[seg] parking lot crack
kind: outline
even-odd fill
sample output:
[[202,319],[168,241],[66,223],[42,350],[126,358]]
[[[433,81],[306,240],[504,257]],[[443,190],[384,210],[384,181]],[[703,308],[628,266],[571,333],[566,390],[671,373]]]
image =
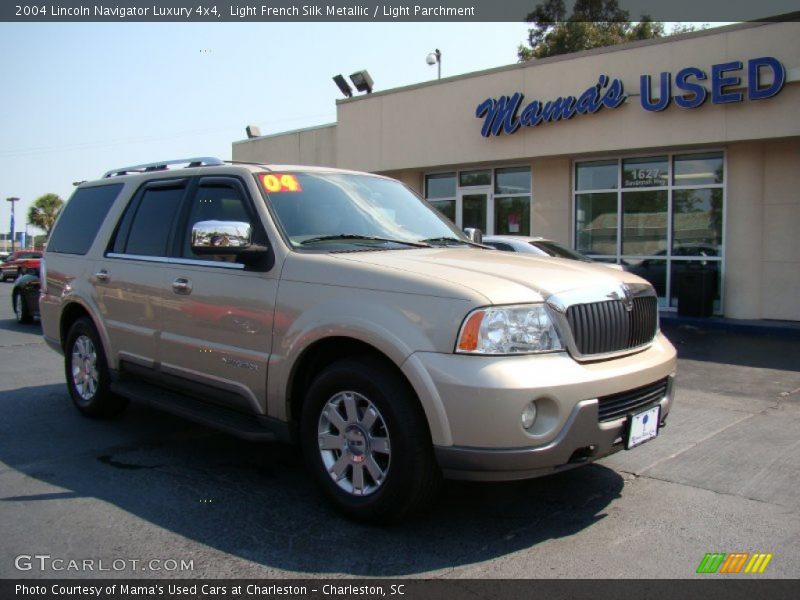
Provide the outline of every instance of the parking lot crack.
[[706,491],[721,496],[739,498],[759,503],[772,507],[778,506],[784,508],[790,508],[783,505],[746,495],[728,492],[723,492],[687,482],[677,481],[652,475],[641,475],[640,478],[663,482],[700,490]]

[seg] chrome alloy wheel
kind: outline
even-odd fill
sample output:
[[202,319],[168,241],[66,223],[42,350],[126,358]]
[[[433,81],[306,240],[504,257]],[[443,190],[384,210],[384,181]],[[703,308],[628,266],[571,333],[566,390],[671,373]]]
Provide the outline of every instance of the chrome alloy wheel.
[[72,349],[71,362],[71,367],[73,383],[77,392],[83,400],[88,401],[92,400],[98,388],[99,377],[97,369],[97,351],[91,339],[85,335],[80,335],[75,341]]
[[319,417],[318,428],[319,451],[325,468],[337,486],[353,496],[367,496],[377,491],[384,482],[389,468],[391,455],[389,434],[383,418],[375,405],[363,395],[352,391],[338,392],[326,402]]

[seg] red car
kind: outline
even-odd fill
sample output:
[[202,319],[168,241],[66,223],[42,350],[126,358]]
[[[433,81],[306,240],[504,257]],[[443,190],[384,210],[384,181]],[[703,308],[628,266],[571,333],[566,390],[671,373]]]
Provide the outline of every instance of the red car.
[[42,252],[26,250],[21,250],[13,252],[0,266],[0,278],[3,282],[9,279],[16,279],[18,276],[30,271],[33,272],[38,270],[41,262]]

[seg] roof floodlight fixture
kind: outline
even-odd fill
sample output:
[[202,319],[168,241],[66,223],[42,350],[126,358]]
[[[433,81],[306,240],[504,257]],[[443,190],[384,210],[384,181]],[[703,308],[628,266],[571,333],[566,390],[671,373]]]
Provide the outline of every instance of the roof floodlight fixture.
[[351,88],[345,79],[340,73],[332,78],[340,90],[345,96],[349,98],[353,96],[353,93]]
[[369,74],[366,70],[362,70],[350,75],[351,81],[358,91],[369,93],[373,91],[374,82]]
[[253,125],[247,125],[246,128],[246,132],[248,139],[256,138],[261,136],[260,127]]

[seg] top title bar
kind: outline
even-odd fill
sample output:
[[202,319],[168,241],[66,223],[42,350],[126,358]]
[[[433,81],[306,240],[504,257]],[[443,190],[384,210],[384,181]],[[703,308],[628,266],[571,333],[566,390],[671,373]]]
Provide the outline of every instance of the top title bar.
[[[111,22],[115,21],[146,22],[333,22],[348,21],[405,22],[522,22],[533,9],[545,0],[481,0],[463,1],[443,0],[383,3],[366,0],[278,0],[268,1],[260,0],[232,2],[223,0],[156,1],[152,0],[111,0],[107,2],[89,2],[77,0],[59,0],[49,2],[19,1],[0,6],[0,22]],[[684,22],[725,22],[771,20],[800,21],[796,0],[713,0],[701,2],[694,0],[617,0],[621,9],[628,11],[630,21],[638,21],[645,14],[655,21]],[[574,0],[566,0],[567,13],[570,14]]]

